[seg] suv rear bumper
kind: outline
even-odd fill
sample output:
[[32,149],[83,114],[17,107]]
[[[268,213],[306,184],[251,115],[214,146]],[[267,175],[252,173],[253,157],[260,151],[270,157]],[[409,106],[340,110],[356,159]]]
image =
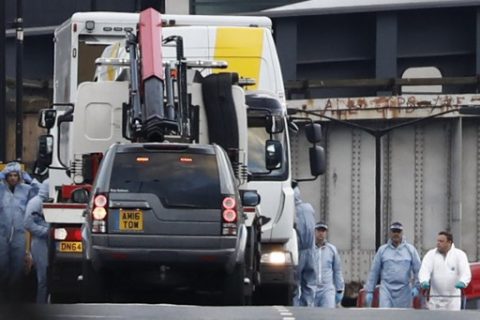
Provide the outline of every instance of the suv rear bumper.
[[241,225],[237,237],[227,237],[217,236],[213,237],[197,236],[148,235],[122,234],[92,234],[89,256],[93,266],[96,270],[106,267],[122,265],[135,267],[136,265],[151,264],[194,265],[204,264],[223,268],[228,272],[232,271],[235,265],[244,261],[247,233],[246,226]]

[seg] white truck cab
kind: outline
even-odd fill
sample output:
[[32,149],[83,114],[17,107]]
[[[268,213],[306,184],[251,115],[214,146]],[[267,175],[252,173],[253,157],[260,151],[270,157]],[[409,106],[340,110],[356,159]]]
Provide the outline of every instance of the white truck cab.
[[[227,69],[196,68],[203,78],[212,73],[233,72],[239,75],[241,85],[233,85],[234,94],[242,111],[237,113],[247,115],[239,124],[241,146],[245,146],[243,163],[247,166],[248,180],[240,188],[257,190],[261,197],[261,202],[252,214],[262,215],[261,284],[279,286],[276,290],[285,290],[284,299],[277,303],[290,304],[293,286],[293,272],[298,260],[296,233],[293,226],[295,212],[293,191],[291,185],[290,151],[283,79],[272,34],[270,19],[265,17],[162,15],[163,38],[180,35],[183,39],[185,59],[192,61],[199,60],[226,61]],[[126,142],[122,134],[122,105],[128,102],[129,88],[127,79],[119,77],[119,66],[96,66],[95,60],[100,57],[120,58],[126,52],[118,43],[125,39],[127,32],[135,33],[140,14],[132,13],[96,12],[84,12],[75,14],[55,31],[54,98],[55,122],[49,131],[50,135],[47,140],[52,140],[52,162],[48,163],[51,189],[51,194],[58,194],[56,202],[45,209],[45,216],[55,230],[67,230],[71,226],[77,228],[84,222],[83,211],[86,206],[71,207],[72,199],[63,198],[65,186],[71,191],[85,184],[92,185],[94,174],[85,163],[95,163],[112,143]],[[200,107],[199,143],[210,143],[209,124],[202,115],[205,94],[194,80],[194,72],[189,72],[188,89],[192,104]],[[278,169],[267,170],[264,158],[266,141],[275,139],[281,142],[282,162]],[[265,119],[269,117],[278,119],[283,129],[272,133],[266,131],[265,123],[259,123],[257,118]],[[175,57],[175,49],[167,45],[163,47],[164,62]],[[62,247],[61,243],[79,241],[66,237],[55,238],[57,251]],[[82,249],[76,248],[69,252],[57,252],[59,257],[64,253],[69,259],[80,254]],[[272,107],[260,105],[269,101],[275,101]],[[82,278],[78,275],[72,277],[73,281]]]

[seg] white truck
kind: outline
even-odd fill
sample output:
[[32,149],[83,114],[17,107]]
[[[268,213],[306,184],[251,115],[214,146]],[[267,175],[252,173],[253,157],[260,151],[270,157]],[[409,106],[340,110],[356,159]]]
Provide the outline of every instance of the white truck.
[[[243,17],[162,15],[163,32],[159,37],[164,38],[163,56],[167,69],[165,91],[171,91],[176,98],[164,101],[166,118],[171,110],[184,111],[183,116],[170,118],[170,122],[179,124],[172,132],[179,133],[181,141],[192,143],[218,143],[227,150],[234,131],[238,136],[236,163],[237,176],[243,178],[239,189],[257,190],[261,197],[260,205],[249,210],[248,218],[251,224],[255,217],[261,217],[262,229],[258,257],[260,273],[253,276],[253,289],[260,289],[256,297],[273,303],[290,304],[294,285],[293,274],[297,259],[297,242],[294,226],[294,202],[291,184],[291,160],[288,128],[296,128],[288,119],[285,103],[282,76],[272,36],[270,19],[262,17]],[[121,59],[122,45],[117,45],[128,33],[134,36],[139,22],[139,14],[103,12],[76,13],[55,31],[54,105],[41,111],[39,125],[49,129],[49,135],[40,136],[39,173],[48,167],[51,187],[56,202],[45,206],[45,217],[52,227],[49,276],[52,301],[63,301],[67,293],[79,291],[82,252],[80,227],[84,221],[83,213],[90,189],[103,153],[112,143],[128,141],[124,138],[134,131],[135,124],[125,125],[126,114],[130,113],[135,90],[131,85],[136,75],[128,66],[132,59]],[[311,172],[314,177],[323,172],[323,149],[315,144],[319,142],[319,126],[311,126],[310,142]],[[236,130],[231,128],[233,122],[225,121],[223,105],[226,97],[234,101]],[[168,45],[180,39],[183,44],[184,57],[179,57],[177,49]],[[215,77],[210,75],[221,72],[216,68],[223,63],[217,61],[225,61],[228,67]],[[189,69],[184,80],[179,76],[182,67]],[[175,141],[175,137],[165,132],[163,139]],[[147,90],[142,86],[137,97]],[[151,70],[164,67],[151,65]],[[151,50],[145,46],[139,52]],[[148,103],[142,96],[142,104]],[[96,67],[95,60],[102,64]],[[205,105],[214,105],[213,110]],[[108,53],[112,59],[105,59]]]

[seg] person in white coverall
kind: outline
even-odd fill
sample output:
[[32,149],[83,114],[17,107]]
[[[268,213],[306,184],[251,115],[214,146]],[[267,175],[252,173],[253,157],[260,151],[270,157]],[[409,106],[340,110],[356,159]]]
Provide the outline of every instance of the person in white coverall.
[[295,220],[295,228],[297,233],[299,254],[299,260],[295,272],[295,279],[297,286],[293,301],[293,306],[303,306],[314,307],[314,297],[317,280],[317,270],[315,264],[315,220],[313,207],[308,203],[302,201],[299,188],[293,182],[295,201],[295,207],[296,211]]
[[37,279],[37,294],[36,299],[37,303],[47,303],[47,277],[48,255],[48,239],[49,225],[45,220],[43,212],[43,204],[49,197],[49,184],[47,178],[40,187],[38,195],[31,199],[27,205],[25,217],[25,227],[31,234],[31,252],[35,266]]
[[455,248],[452,233],[445,231],[440,231],[437,237],[437,247],[427,252],[423,259],[419,274],[419,280],[423,289],[430,289],[429,299],[426,303],[429,310],[461,310],[461,290],[467,287],[471,279],[471,272],[467,256],[462,250]]
[[328,225],[322,222],[318,222],[315,227],[316,239],[316,262],[318,270],[318,283],[315,295],[315,307],[334,308],[343,300],[344,285],[344,281],[342,273],[341,259],[336,247],[327,241]]
[[4,181],[0,185],[0,300],[5,299],[12,301],[21,300],[21,284],[25,271],[26,261],[29,256],[26,255],[26,238],[24,224],[24,217],[25,211],[28,201],[34,197],[38,192],[39,183],[36,179],[32,179],[27,173],[23,171],[20,164],[16,162],[9,162],[0,173],[0,180]]
[[414,246],[407,242],[403,234],[403,225],[399,222],[395,222],[390,225],[390,238],[387,244],[380,246],[374,258],[368,280],[365,286],[366,293],[366,304],[370,307],[372,303],[373,295],[377,283],[380,279],[379,298],[379,308],[410,308],[412,305],[412,298],[418,294],[418,274],[421,263],[418,253]]

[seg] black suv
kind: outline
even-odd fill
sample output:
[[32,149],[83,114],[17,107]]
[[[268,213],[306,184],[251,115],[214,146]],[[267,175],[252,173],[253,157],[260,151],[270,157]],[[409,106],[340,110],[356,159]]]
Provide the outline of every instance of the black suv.
[[240,195],[230,161],[225,151],[217,145],[204,145],[164,143],[113,144],[105,155],[95,181],[82,232],[84,251],[83,268],[84,298],[88,301],[108,300],[119,285],[124,287],[157,285],[162,288],[172,288],[184,286],[205,287],[222,290],[226,304],[240,305],[245,302],[245,284],[249,283],[245,256],[249,256],[247,242],[248,235],[242,205],[255,206],[260,200],[256,192],[247,191]]

